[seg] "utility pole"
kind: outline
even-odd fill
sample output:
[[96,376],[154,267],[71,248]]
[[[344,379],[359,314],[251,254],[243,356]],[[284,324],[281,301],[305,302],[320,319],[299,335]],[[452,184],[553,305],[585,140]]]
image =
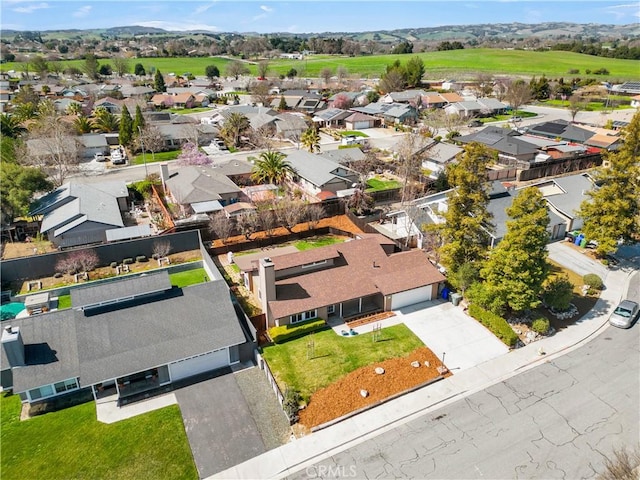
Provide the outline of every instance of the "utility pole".
[[145,171],[145,179],[149,177],[148,172],[144,147],[143,140],[142,130],[140,125],[138,125],[139,137],[142,150],[143,160]]

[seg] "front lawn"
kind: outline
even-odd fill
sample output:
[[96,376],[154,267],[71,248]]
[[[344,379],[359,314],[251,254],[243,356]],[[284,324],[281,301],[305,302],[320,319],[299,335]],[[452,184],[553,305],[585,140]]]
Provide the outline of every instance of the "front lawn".
[[213,110],[212,109],[211,107],[195,107],[193,108],[171,108],[168,110],[172,113],[179,114],[184,114],[199,113],[209,111]]
[[368,135],[360,131],[359,131],[350,130],[341,132],[342,137],[350,136],[363,137],[367,138],[369,136]]
[[520,116],[518,117],[525,118],[534,117],[538,114],[522,110],[517,110],[514,115],[510,113],[506,114],[502,114],[491,116],[492,117],[481,118],[477,119],[484,123],[488,123],[492,122],[510,120],[515,116]]
[[204,268],[197,268],[189,270],[175,273],[169,274],[171,285],[181,288],[187,286],[201,283],[205,282],[209,280]]
[[374,178],[367,180],[367,187],[366,191],[369,192],[381,191],[393,189],[401,187],[401,183],[395,180],[384,180],[380,178]]
[[181,152],[181,150],[171,150],[173,151],[159,152],[153,154],[149,152],[144,152],[144,158],[142,154],[137,155],[132,158],[130,164],[133,165],[143,165],[146,158],[146,163],[154,163],[173,160],[177,159]]
[[71,308],[72,304],[71,303],[71,298],[70,294],[66,295],[62,295],[58,296],[58,304],[57,306],[58,310],[67,309]]
[[0,460],[2,479],[99,479],[122,480],[147,478],[178,479],[197,479],[198,475],[184,428],[179,408],[175,405],[112,424],[103,424],[96,420],[95,402],[91,402],[29,419],[25,421],[20,421],[21,404],[18,395],[4,396],[0,399],[0,412],[1,416],[0,441],[2,445]]
[[[403,324],[382,329],[381,341],[373,342],[371,333],[347,337],[342,337],[329,329],[274,345],[263,347],[263,355],[283,392],[287,386],[299,391],[303,399],[308,402],[312,394],[319,389],[327,386],[353,371],[361,367],[392,358],[404,356],[425,345]],[[314,357],[308,360],[309,343],[312,339],[314,344]]]
[[[581,111],[604,111],[620,109],[628,109],[633,108],[628,104],[622,104],[618,101],[612,101],[608,105],[605,100],[603,101],[593,101],[583,104]],[[541,105],[551,107],[566,108],[570,107],[570,100],[548,100],[541,102]]]

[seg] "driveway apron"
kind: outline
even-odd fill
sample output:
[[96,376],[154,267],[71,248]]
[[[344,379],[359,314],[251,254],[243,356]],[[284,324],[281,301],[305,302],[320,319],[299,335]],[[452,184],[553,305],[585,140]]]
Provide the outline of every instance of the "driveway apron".
[[250,459],[266,451],[262,440],[244,397],[233,374],[226,374],[176,390],[175,395],[180,407],[187,436],[200,478],[207,477]]

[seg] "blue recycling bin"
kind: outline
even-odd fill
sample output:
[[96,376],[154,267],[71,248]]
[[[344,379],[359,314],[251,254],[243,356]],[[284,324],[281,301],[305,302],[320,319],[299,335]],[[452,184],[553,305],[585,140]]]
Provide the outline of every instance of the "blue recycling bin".
[[441,298],[448,300],[449,298],[450,293],[450,289],[449,289],[445,287],[442,291],[441,294]]

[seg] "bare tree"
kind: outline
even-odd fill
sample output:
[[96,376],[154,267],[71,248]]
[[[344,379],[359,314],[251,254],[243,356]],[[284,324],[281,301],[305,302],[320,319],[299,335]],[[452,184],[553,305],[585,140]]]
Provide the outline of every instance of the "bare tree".
[[141,135],[139,131],[135,139],[135,144],[138,151],[151,152],[153,162],[155,159],[155,153],[162,151],[165,147],[165,140],[159,129],[155,125],[146,124],[141,130]]
[[579,112],[586,108],[587,103],[581,96],[577,95],[572,95],[569,99],[569,104],[568,109],[571,115],[572,123],[575,123],[575,118]]
[[505,98],[512,108],[512,111],[514,115],[520,107],[530,101],[531,97],[531,89],[529,85],[522,80],[515,80],[510,83],[506,93]]
[[56,186],[62,185],[69,174],[76,170],[79,163],[79,151],[77,139],[73,131],[73,125],[59,120],[58,115],[55,110],[41,109],[37,122],[32,125],[28,137],[38,148],[34,147],[32,152],[29,148],[21,151],[25,154],[20,163],[32,164],[42,167],[51,177]]
[[320,72],[320,77],[324,80],[325,86],[328,86],[333,75],[332,69],[328,67],[324,67]]
[[275,210],[275,214],[279,224],[283,226],[291,233],[293,233],[293,228],[304,220],[305,216],[305,206],[303,202],[299,200],[285,199],[277,203],[277,207]]
[[162,240],[164,241],[154,241],[152,248],[152,254],[154,258],[164,258],[170,253],[171,249],[171,245],[169,241]]
[[419,179],[424,151],[429,141],[428,139],[418,134],[408,133],[402,139],[397,148],[397,160],[399,165],[398,172],[403,179],[402,194],[401,202],[403,205],[410,200],[414,199],[416,187],[415,182]]
[[257,149],[271,149],[273,142],[273,138],[275,134],[275,127],[270,124],[266,124],[261,126],[256,129],[251,128],[244,133],[247,138],[247,143]]
[[217,236],[224,243],[226,243],[233,230],[233,226],[230,219],[226,215],[224,212],[218,212],[211,216],[211,219],[209,223],[209,230]]
[[614,458],[605,458],[605,471],[596,477],[599,480],[638,480],[638,470],[640,467],[640,453],[637,447],[630,453],[624,448],[614,450]]
[[130,67],[128,58],[120,56],[112,57],[111,61],[113,64],[114,70],[120,78],[130,71]]
[[405,89],[406,84],[406,80],[402,73],[398,69],[394,69],[384,74],[384,75],[380,82],[379,87],[382,92],[386,93],[402,91]]
[[262,60],[258,63],[257,67],[258,71],[258,75],[260,79],[266,79],[269,68],[269,61],[267,60]]
[[236,218],[236,225],[239,232],[245,236],[246,240],[250,240],[253,234],[260,230],[260,220],[257,212],[253,211],[251,212],[246,212],[239,214]]
[[326,213],[324,209],[321,204],[316,203],[307,206],[306,213],[306,217],[308,224],[309,230],[315,229],[318,225],[320,221],[324,217]]
[[274,213],[273,208],[274,203],[271,201],[267,201],[265,202],[261,202],[257,204],[258,208],[258,215],[261,227],[265,234],[269,237],[273,236],[274,232],[277,227],[277,222],[276,217]]
[[348,72],[347,68],[341,65],[337,67],[336,76],[337,74],[338,79],[341,84],[348,76]]
[[239,61],[233,61],[227,65],[226,70],[226,74],[233,77],[237,80],[239,76],[244,75],[249,73],[248,67],[243,63]]
[[493,76],[490,74],[481,72],[476,75],[474,89],[476,93],[479,97],[487,97],[493,93],[494,83]]
[[94,250],[80,250],[72,252],[58,260],[55,267],[57,272],[73,275],[82,272],[88,272],[94,269],[99,263],[99,258]]
[[266,107],[270,105],[273,97],[270,93],[270,88],[267,82],[263,81],[256,81],[251,84],[249,89],[252,95],[252,100],[253,102],[261,104]]

